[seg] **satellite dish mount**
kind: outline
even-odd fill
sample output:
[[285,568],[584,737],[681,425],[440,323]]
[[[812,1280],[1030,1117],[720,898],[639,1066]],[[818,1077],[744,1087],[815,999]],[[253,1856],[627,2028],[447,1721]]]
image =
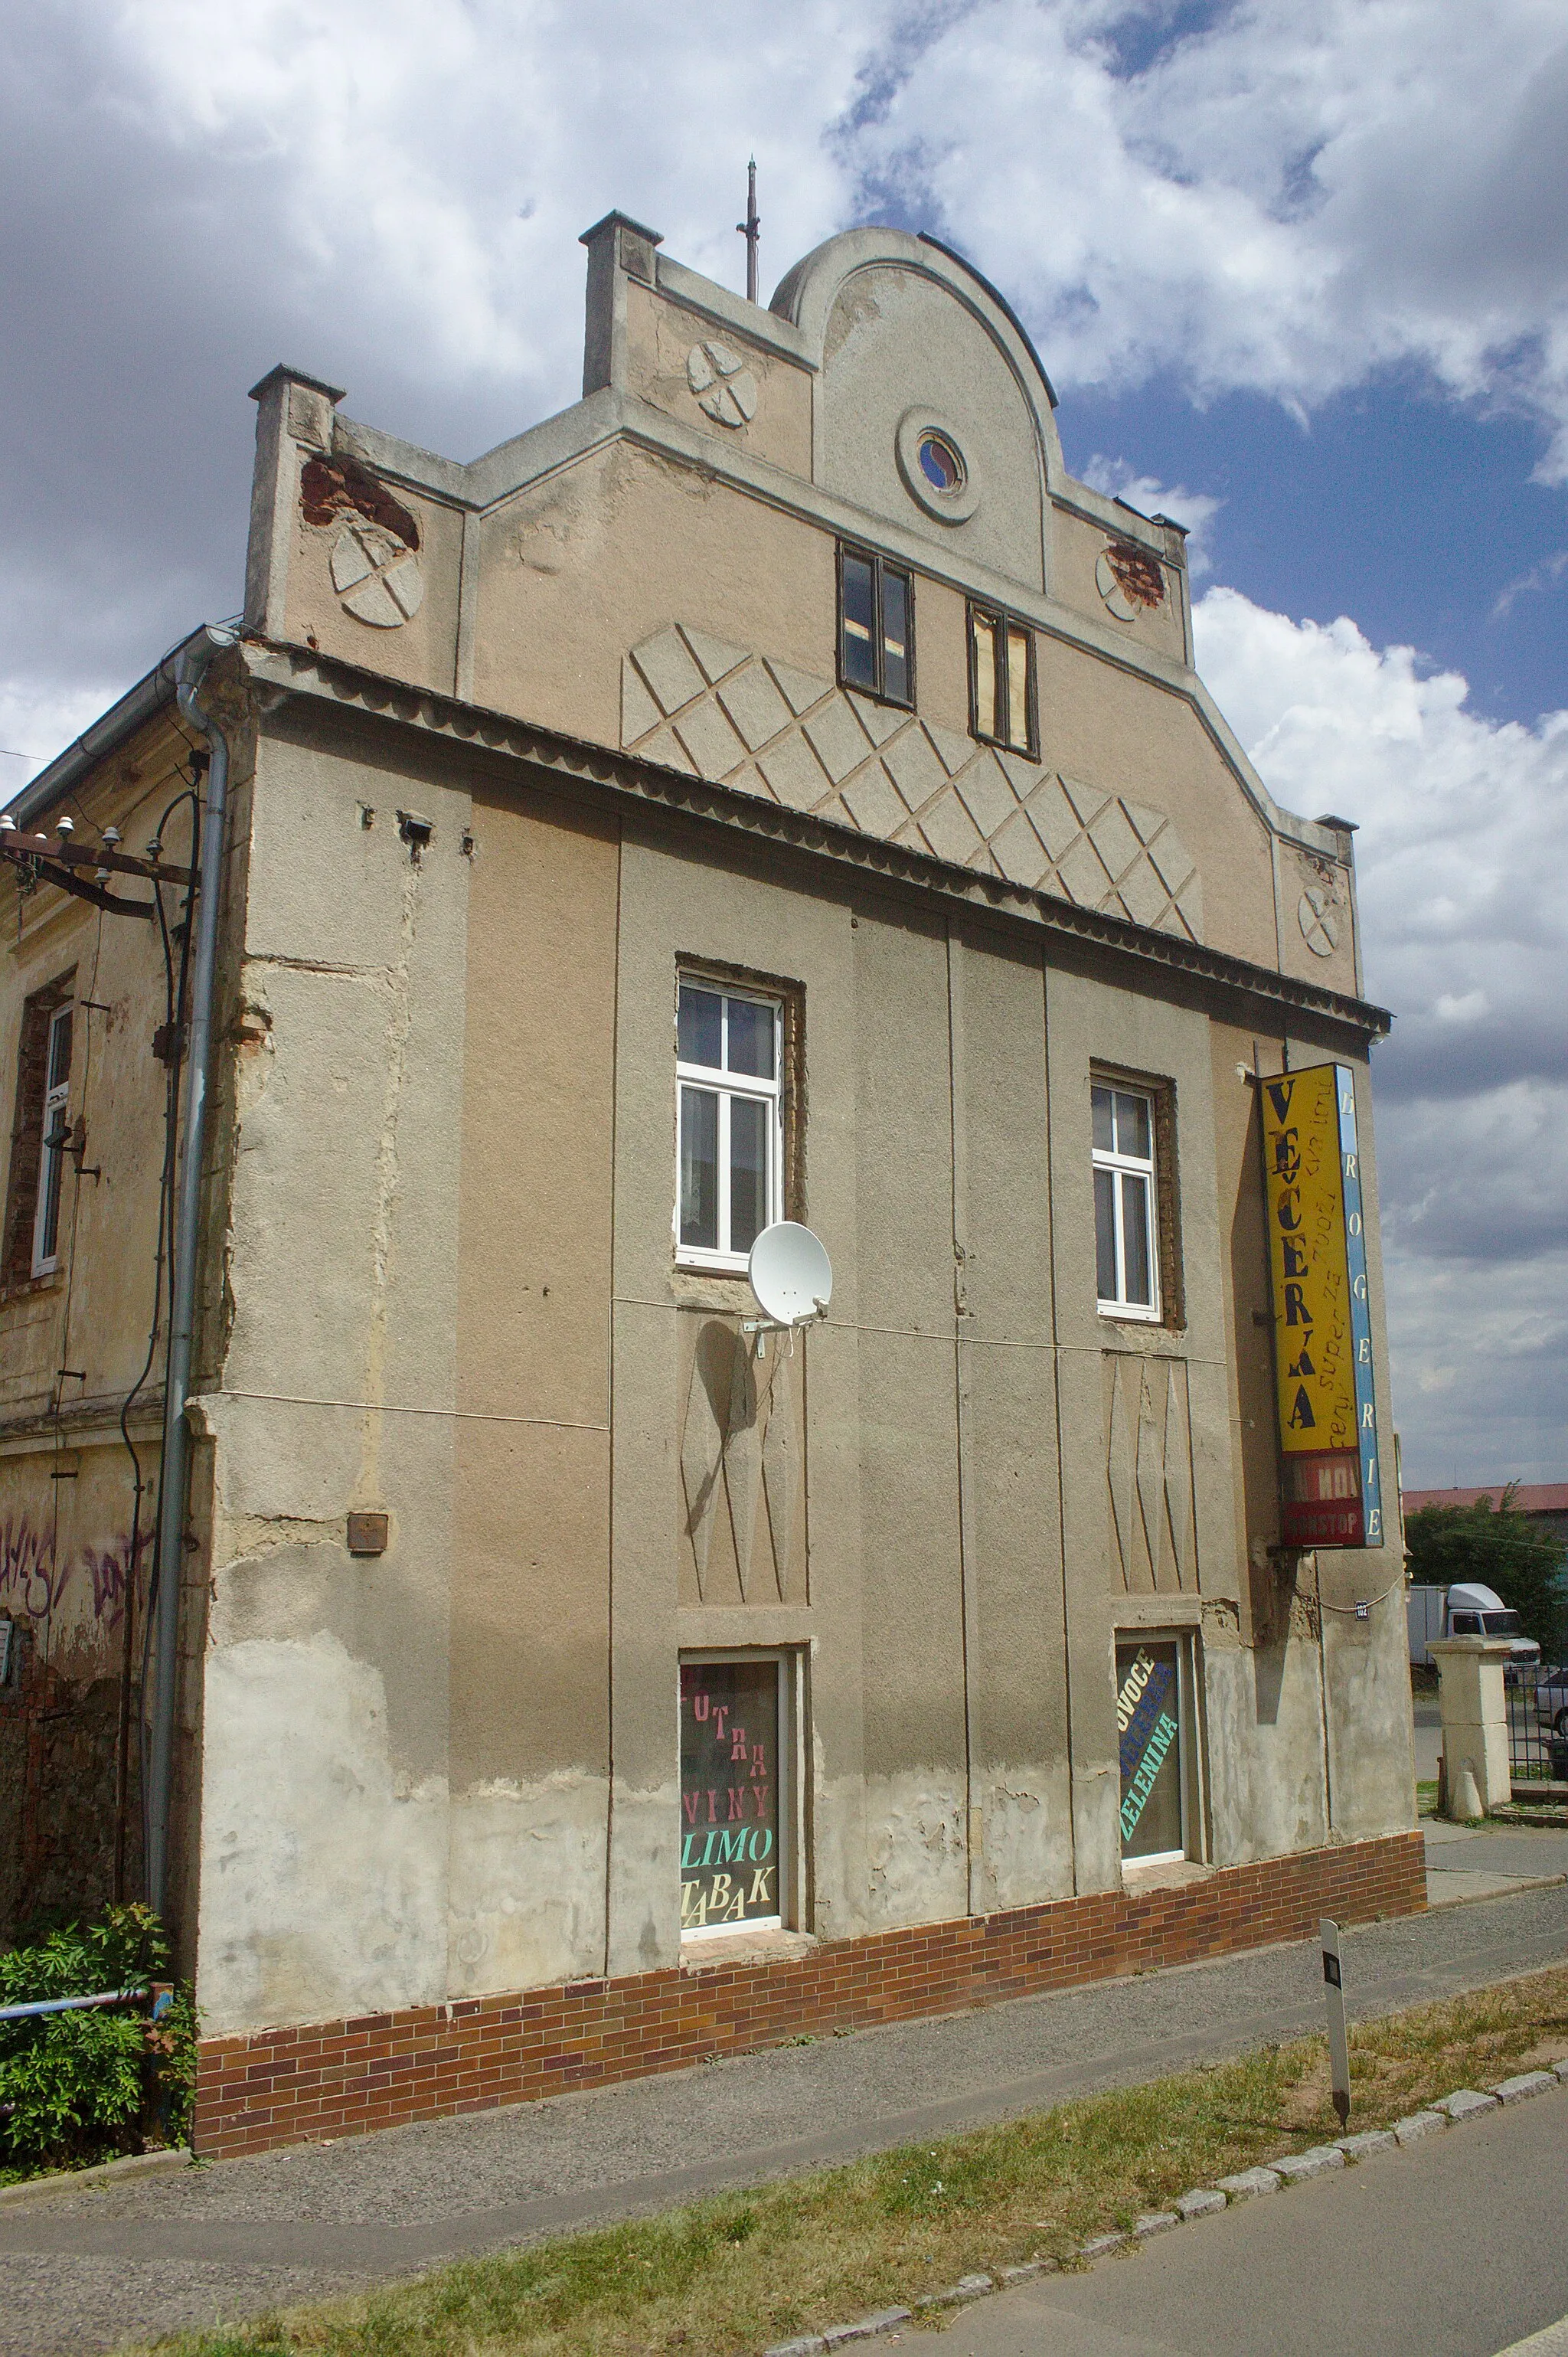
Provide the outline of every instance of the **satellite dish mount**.
[[822,1243],[811,1230],[799,1222],[785,1221],[768,1226],[755,1240],[748,1259],[748,1276],[761,1316],[743,1322],[743,1331],[758,1335],[757,1357],[766,1355],[766,1335],[771,1331],[794,1332],[825,1318],[832,1296],[832,1277],[830,1258]]

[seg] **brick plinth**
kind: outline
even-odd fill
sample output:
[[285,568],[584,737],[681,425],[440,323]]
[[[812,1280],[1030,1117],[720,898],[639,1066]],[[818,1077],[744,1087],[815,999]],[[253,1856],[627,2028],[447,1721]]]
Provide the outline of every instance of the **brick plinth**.
[[303,2139],[342,2136],[413,2120],[481,2110],[689,2065],[712,2055],[741,2053],[796,2035],[913,2018],[1312,1935],[1324,1912],[1344,1922],[1416,1911],[1425,1906],[1424,1853],[1418,1832],[1231,1867],[1176,1888],[1086,1896],[983,1918],[961,1919],[831,1943],[802,1957],[596,1980],[204,2041],[200,2051],[194,2144],[207,2157],[261,2151]]

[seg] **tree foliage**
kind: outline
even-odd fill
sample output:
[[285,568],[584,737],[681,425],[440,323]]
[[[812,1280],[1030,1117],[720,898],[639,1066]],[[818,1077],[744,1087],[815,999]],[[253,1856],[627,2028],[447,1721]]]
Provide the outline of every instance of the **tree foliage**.
[[[195,2062],[196,2016],[189,1996],[178,1990],[155,2025],[145,2004],[0,2020],[0,2175],[83,2165],[152,2144],[178,2143],[188,2135]],[[145,1908],[110,1908],[96,1924],[59,1927],[27,1944],[0,1953],[0,2006],[145,1987],[167,1976],[170,1952],[161,1926]]]
[[1467,1507],[1429,1503],[1410,1515],[1404,1527],[1413,1582],[1445,1587],[1466,1581],[1493,1587],[1507,1607],[1519,1612],[1523,1632],[1540,1641],[1544,1659],[1552,1659],[1559,1649],[1564,1599],[1556,1584],[1564,1566],[1562,1542],[1519,1510],[1515,1502],[1517,1485],[1509,1485],[1495,1502],[1487,1497]]

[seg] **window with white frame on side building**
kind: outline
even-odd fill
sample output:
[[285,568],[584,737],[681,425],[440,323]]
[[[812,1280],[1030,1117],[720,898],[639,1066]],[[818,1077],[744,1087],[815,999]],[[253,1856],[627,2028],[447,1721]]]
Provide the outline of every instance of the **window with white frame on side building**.
[[1106,1315],[1152,1321],[1162,1318],[1159,1235],[1156,1099],[1153,1092],[1107,1081],[1091,1084],[1092,1156],[1098,1305]]
[[59,1265],[59,1236],[65,1145],[68,1130],[74,1010],[69,1003],[54,1009],[48,1018],[44,1057],[44,1098],[31,1268],[34,1276],[48,1274]]
[[689,1266],[744,1270],[751,1245],[761,1230],[782,1216],[784,1146],[782,1116],[783,1008],[780,1000],[684,973],[679,980],[677,1024],[678,1160],[675,1234],[678,1259]]

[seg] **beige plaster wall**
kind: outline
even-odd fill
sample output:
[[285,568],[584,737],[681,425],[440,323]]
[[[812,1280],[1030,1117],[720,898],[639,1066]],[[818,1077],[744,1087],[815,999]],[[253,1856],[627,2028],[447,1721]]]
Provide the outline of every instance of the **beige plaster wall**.
[[953,431],[979,497],[973,514],[962,522],[919,526],[950,542],[960,561],[982,565],[1034,591],[1046,586],[1043,458],[1026,397],[1007,359],[973,309],[932,279],[911,269],[882,264],[857,269],[846,279],[829,317],[818,401],[817,482],[870,514],[908,522],[912,507],[895,462],[896,436],[906,412],[929,409]]
[[[222,1394],[205,1402],[218,1468],[202,1833],[201,1999],[222,2028],[668,1964],[679,1957],[677,1665],[683,1647],[787,1648],[803,1699],[793,1921],[825,1937],[1118,1885],[1113,1650],[1119,1631],[1177,1629],[1197,1640],[1208,1773],[1198,1846],[1224,1864],[1323,1835],[1326,1698],[1335,1831],[1395,1823],[1404,1754],[1388,1641],[1332,1635],[1324,1679],[1315,1586],[1260,1629],[1243,1380],[1228,1372],[1258,1297],[1240,1213],[1255,1141],[1236,1044],[1197,996],[1151,997],[1094,958],[1043,963],[1039,944],[644,809],[596,810],[510,763],[334,723],[271,728],[259,768],[244,986],[266,1044],[241,1072],[230,1263],[236,1317]],[[804,1006],[803,1211],[834,1256],[833,1308],[785,1369],[756,1360],[742,1284],[675,1266],[672,1005],[682,960],[789,985]],[[1109,1326],[1094,1313],[1088,1075],[1096,1060],[1174,1084],[1187,1316],[1181,1329]],[[735,1521],[697,1577],[687,1450],[707,1368],[742,1353],[758,1399],[783,1382],[800,1558],[741,1564]],[[1169,1475],[1189,1519],[1183,1567],[1138,1585],[1116,1551],[1117,1437],[1105,1370],[1126,1366],[1183,1405]],[[387,1555],[350,1559],[342,1518],[354,1504],[392,1513]],[[382,814],[412,806],[435,823],[418,865]]]
[[[1053,565],[1049,586],[1055,597],[1122,640],[1155,651],[1181,664],[1187,661],[1184,602],[1186,592],[1185,570],[1147,548],[1150,537],[1164,539],[1160,527],[1140,526],[1131,520],[1121,534],[1063,504],[1055,505],[1052,521]],[[1139,548],[1152,554],[1160,570],[1164,590],[1163,602],[1153,608],[1138,606],[1128,618],[1109,608],[1097,576],[1099,561],[1116,538],[1131,538]]]
[[[633,280],[627,281],[627,388],[693,430],[809,480],[811,470],[812,382],[810,372],[736,330]],[[756,404],[749,421],[721,423],[703,408],[700,395],[693,388],[689,363],[695,350],[710,343],[740,361],[750,382],[742,385],[745,401]],[[736,408],[723,404],[722,416],[735,419]],[[714,371],[712,360],[699,375]]]

